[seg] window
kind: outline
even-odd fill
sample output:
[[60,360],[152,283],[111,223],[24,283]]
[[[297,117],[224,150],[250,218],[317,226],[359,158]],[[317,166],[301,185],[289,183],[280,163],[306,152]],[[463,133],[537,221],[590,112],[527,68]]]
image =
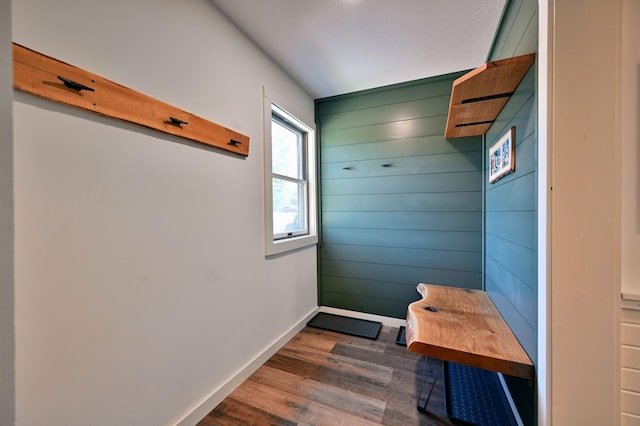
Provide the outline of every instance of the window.
[[313,127],[305,123],[276,103],[265,92],[264,101],[264,117],[265,127],[264,131],[265,209],[265,248],[267,256],[317,243],[316,218],[315,148],[315,133]]

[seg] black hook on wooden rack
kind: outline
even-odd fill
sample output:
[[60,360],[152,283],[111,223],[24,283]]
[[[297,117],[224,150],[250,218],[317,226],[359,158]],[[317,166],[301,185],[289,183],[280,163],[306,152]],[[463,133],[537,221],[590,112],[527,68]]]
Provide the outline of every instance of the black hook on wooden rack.
[[169,117],[171,124],[173,124],[177,126],[179,126],[183,124],[188,124],[188,122],[174,117]]
[[66,87],[79,91],[83,90],[94,91],[94,89],[92,88],[68,79],[61,76],[56,77],[63,82]]
[[241,142],[236,140],[231,139],[228,143],[228,145],[232,145],[232,146],[236,147],[241,144]]

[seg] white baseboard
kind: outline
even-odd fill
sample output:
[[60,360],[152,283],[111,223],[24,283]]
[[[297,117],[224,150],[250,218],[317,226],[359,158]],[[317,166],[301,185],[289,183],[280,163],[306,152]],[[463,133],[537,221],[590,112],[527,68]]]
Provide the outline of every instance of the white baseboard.
[[296,324],[278,338],[261,353],[249,362],[222,385],[189,410],[190,411],[174,424],[177,426],[191,426],[195,425],[201,420],[219,404],[244,381],[249,377],[273,355],[306,326],[306,324],[320,309],[315,307]]
[[306,326],[306,323],[318,312],[323,312],[355,318],[381,322],[384,325],[394,327],[406,326],[406,320],[352,311],[328,307],[320,307],[312,310],[297,323],[277,339],[262,352],[249,362],[222,385],[189,410],[180,420],[175,423],[176,426],[192,426],[197,424],[201,420],[219,404],[244,381],[249,377],[273,355]]
[[406,319],[401,319],[388,317],[365,313],[347,310],[329,307],[322,306],[320,308],[320,312],[328,313],[350,317],[355,318],[381,322],[382,324],[387,326],[394,327],[406,326]]

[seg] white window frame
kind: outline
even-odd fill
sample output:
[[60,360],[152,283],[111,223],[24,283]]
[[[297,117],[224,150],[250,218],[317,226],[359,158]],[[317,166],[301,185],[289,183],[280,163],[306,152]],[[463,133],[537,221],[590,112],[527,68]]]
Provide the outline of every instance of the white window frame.
[[[278,254],[317,244],[318,240],[317,231],[317,190],[315,125],[307,119],[302,118],[282,99],[272,94],[265,86],[263,92],[263,138],[264,186],[265,252],[267,256]],[[273,230],[272,139],[272,118],[275,112],[278,116],[283,117],[294,127],[306,134],[306,147],[305,151],[307,187],[305,200],[307,211],[307,221],[308,232],[301,235],[294,234],[290,236],[275,238]]]

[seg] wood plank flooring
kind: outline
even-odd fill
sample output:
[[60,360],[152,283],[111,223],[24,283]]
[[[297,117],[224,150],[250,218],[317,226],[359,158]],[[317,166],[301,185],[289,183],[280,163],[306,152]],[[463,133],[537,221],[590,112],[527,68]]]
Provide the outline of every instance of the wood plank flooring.
[[[444,413],[442,376],[438,381],[429,404],[429,413],[420,413],[415,407],[423,366],[423,358],[396,344],[397,328],[383,326],[377,341],[306,327],[263,365],[200,422],[198,426],[257,425],[432,425],[456,425]],[[427,379],[432,380],[438,370],[438,361],[430,360]]]

